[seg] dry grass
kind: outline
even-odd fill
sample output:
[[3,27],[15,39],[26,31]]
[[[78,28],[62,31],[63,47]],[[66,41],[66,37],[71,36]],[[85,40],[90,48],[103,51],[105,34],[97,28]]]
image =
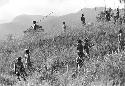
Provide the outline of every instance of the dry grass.
[[[64,33],[60,34],[59,36],[55,35],[50,36],[46,34],[40,34],[42,33],[25,36],[20,39],[14,39],[8,42],[8,41],[1,42],[0,49],[0,74],[2,74],[1,79],[1,85],[3,84],[6,86],[10,84],[10,83],[14,86],[79,86],[94,86],[91,84],[96,84],[96,85],[102,83],[104,84],[108,84],[113,81],[122,81],[123,84],[124,82],[124,54],[125,56],[124,51],[120,53],[116,54],[107,55],[112,47],[106,47],[108,46],[112,46],[112,45],[117,48],[117,33],[115,33],[119,30],[117,29],[124,28],[124,25],[122,26],[115,25],[111,23],[104,23],[106,24],[101,24],[85,26],[85,28],[76,28],[64,34]],[[20,56],[23,57],[24,51],[25,48],[29,48],[31,52],[31,59],[33,63],[35,70],[32,75],[29,76],[26,83],[22,82],[17,83],[17,81],[12,73],[11,65],[15,59],[16,58]],[[76,69],[76,65],[75,61],[74,61],[77,56],[76,46],[77,42],[77,39],[82,39],[83,41],[85,37],[86,37],[90,38],[95,45],[91,50],[90,49],[91,55],[90,60],[85,62],[83,66],[79,72],[79,74],[75,71]],[[55,59],[56,60],[58,59],[60,63],[63,62],[68,65],[68,73],[67,71],[67,67],[66,65],[60,66],[59,71],[52,74],[49,73],[51,72],[44,72],[43,64],[47,64],[48,68],[52,69],[51,68],[54,63]],[[45,81],[42,77],[46,77]],[[103,29],[106,33],[105,35],[103,31]],[[85,33],[85,29],[87,29],[86,31]],[[6,76],[2,76],[5,75],[6,73]],[[13,75],[13,78],[9,78],[12,77]]]

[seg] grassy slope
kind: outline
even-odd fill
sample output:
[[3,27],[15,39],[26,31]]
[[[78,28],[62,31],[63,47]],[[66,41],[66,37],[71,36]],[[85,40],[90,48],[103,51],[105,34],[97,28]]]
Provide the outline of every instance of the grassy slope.
[[[43,71],[43,64],[46,63],[48,67],[51,67],[51,65],[55,59],[59,59],[59,60],[64,62],[68,62],[69,67],[68,74],[66,71],[66,65],[62,68],[61,68],[59,73],[54,73],[53,75],[49,75],[50,79],[46,82],[45,81],[46,84],[50,84],[54,86],[59,86],[59,84],[70,86],[77,86],[77,84],[82,84],[79,86],[89,86],[90,83],[94,84],[99,81],[99,82],[104,83],[109,82],[115,79],[116,80],[121,79],[119,80],[124,82],[124,76],[119,75],[120,73],[124,73],[124,56],[124,51],[123,53],[113,54],[109,55],[109,56],[105,55],[110,50],[105,46],[115,43],[114,47],[115,45],[117,48],[117,37],[115,36],[120,26],[107,23],[105,24],[99,24],[94,26],[88,25],[90,26],[85,26],[85,29],[82,28],[76,28],[72,30],[65,34],[63,33],[58,36],[49,36],[42,34],[35,35],[25,36],[21,39],[14,39],[9,42],[5,41],[6,42],[1,43],[0,52],[1,57],[0,64],[0,73],[2,74],[0,77],[1,81],[0,83],[5,85],[8,84],[16,84],[13,86],[21,86],[21,83],[24,84],[33,83],[34,85],[32,86],[40,86],[37,84],[45,84],[43,83],[45,82],[41,80],[41,76],[44,75],[39,71]],[[18,82],[20,83],[18,83],[14,76],[11,75],[12,68],[11,70],[12,65],[10,65],[17,57],[22,56],[23,58],[24,49],[26,48],[30,48],[31,52],[31,58],[34,63],[34,66],[36,70],[33,74],[34,75],[27,77],[28,83]],[[74,71],[76,63],[74,61],[77,56],[76,47],[77,39],[80,38],[83,40],[86,36],[90,38],[96,45],[91,49],[91,59],[85,63],[83,67],[80,71],[80,73],[79,77],[75,77],[77,76],[75,71]],[[101,30],[105,30],[107,33],[104,37],[103,32],[104,31]],[[84,29],[89,30],[85,33]],[[114,34],[110,38],[109,34],[111,35]],[[121,59],[123,60],[121,62],[120,58]],[[121,56],[119,55],[123,55],[123,56]],[[123,69],[123,70],[121,70],[119,69]],[[51,35],[53,34],[48,34]],[[104,42],[106,41],[107,43]]]

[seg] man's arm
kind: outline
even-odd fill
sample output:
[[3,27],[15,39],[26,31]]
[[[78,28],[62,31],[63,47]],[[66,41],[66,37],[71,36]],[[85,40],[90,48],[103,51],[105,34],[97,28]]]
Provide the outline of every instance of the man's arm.
[[18,65],[14,64],[14,69],[16,75],[17,70],[17,66]]

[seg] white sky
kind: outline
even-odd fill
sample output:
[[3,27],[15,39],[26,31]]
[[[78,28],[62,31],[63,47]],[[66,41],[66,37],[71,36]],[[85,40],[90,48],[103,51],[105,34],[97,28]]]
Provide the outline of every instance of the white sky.
[[91,8],[96,6],[99,7],[105,6],[105,4],[106,2],[106,6],[109,7],[115,8],[119,6],[122,7],[118,0],[105,0],[105,2],[104,4],[104,0],[0,0],[0,23],[3,23],[11,21],[13,18],[19,15],[23,14],[40,15],[46,15],[50,13],[52,11],[55,13],[52,15],[57,15],[57,16],[70,13],[79,11],[81,9],[85,7]]

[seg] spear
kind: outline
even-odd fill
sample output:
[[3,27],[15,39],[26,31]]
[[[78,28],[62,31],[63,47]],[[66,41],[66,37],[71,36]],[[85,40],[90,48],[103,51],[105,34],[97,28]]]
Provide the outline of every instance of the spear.
[[104,0],[105,6],[105,12],[106,10],[106,4],[105,0]]
[[43,19],[36,22],[38,23],[40,22],[52,14],[54,13],[52,12],[49,13],[49,14],[42,18]]

